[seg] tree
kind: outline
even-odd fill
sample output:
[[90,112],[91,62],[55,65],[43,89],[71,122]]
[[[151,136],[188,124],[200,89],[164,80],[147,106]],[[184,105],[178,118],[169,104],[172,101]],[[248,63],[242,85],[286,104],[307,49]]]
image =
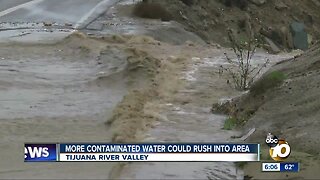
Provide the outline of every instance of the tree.
[[262,69],[266,67],[266,66],[269,62],[269,59],[266,59],[264,63],[261,65],[253,66],[252,63],[253,57],[255,54],[256,50],[260,43],[259,39],[257,38],[251,38],[254,36],[250,36],[249,40],[247,41],[240,41],[236,39],[231,29],[228,29],[228,37],[231,43],[232,48],[234,53],[236,56],[236,60],[234,60],[227,55],[227,53],[224,53],[227,60],[234,67],[225,67],[221,66],[219,72],[227,71],[231,76],[234,84],[235,88],[239,90],[246,90],[250,87],[257,76],[261,73]]

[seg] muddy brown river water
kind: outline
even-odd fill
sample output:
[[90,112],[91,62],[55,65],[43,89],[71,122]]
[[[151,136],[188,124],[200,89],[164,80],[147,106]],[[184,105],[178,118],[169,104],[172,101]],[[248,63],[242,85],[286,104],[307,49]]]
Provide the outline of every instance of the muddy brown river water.
[[[30,45],[2,44],[0,50],[0,137],[1,135],[0,146],[2,157],[0,164],[0,178],[71,178],[103,178],[108,177],[112,164],[77,163],[67,164],[52,164],[47,163],[35,164],[28,164],[23,162],[21,154],[24,142],[83,142],[87,141],[110,142],[110,133],[104,125],[105,120],[110,116],[113,109],[127,92],[126,79],[121,73],[126,65],[126,59],[121,59],[122,55],[117,55],[117,62],[106,58],[104,54],[84,53],[82,49],[77,49],[78,44],[69,43],[68,45],[63,44],[48,46]],[[109,51],[108,57],[112,56],[112,51]],[[81,170],[86,168],[88,171]]]

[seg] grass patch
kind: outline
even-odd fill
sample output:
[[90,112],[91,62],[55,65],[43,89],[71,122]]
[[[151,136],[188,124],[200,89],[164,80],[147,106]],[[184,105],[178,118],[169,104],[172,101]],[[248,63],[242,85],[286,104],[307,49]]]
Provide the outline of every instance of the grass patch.
[[283,72],[278,71],[274,71],[264,76],[259,80],[255,83],[254,83],[250,89],[250,91],[254,94],[261,94],[265,92],[269,89],[273,88],[281,84],[287,77]]
[[237,121],[236,118],[232,117],[228,117],[230,118],[226,119],[226,121],[225,121],[223,129],[228,130],[229,130],[233,129],[236,125]]
[[133,11],[133,15],[137,16],[137,17],[153,19],[160,19],[163,21],[170,21],[172,18],[171,14],[161,5],[157,3],[149,2],[138,2],[134,7]]

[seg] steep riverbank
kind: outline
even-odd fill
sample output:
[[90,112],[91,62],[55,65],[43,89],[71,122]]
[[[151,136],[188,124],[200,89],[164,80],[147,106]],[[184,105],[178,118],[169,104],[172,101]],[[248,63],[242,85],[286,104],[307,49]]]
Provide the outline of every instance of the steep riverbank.
[[289,174],[262,173],[255,170],[258,163],[251,163],[244,167],[247,174],[256,178],[263,178],[267,177],[275,179],[294,178],[299,178],[314,179],[319,177],[318,169],[320,164],[319,157],[319,146],[320,148],[319,135],[320,123],[319,118],[320,114],[319,107],[320,88],[319,74],[320,70],[319,65],[319,55],[320,57],[319,45],[315,45],[303,54],[278,63],[265,73],[264,76],[253,85],[249,93],[239,98],[234,99],[231,103],[225,104],[227,108],[226,112],[235,118],[240,126],[244,126],[244,130],[255,129],[255,131],[247,140],[247,142],[254,142],[262,144],[262,161],[271,161],[267,151],[268,149],[264,142],[267,133],[271,132],[280,138],[285,138],[290,145],[291,149],[291,153],[287,161],[295,161],[300,162],[301,169],[299,173]]

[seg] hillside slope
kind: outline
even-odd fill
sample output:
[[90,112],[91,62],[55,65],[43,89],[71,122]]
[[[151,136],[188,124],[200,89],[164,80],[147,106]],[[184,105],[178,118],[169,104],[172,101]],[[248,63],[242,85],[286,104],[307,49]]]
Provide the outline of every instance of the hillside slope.
[[169,10],[174,20],[183,24],[187,27],[187,30],[194,32],[209,42],[217,43],[226,46],[228,45],[227,28],[232,28],[241,38],[245,38],[248,33],[249,29],[253,30],[255,34],[261,34],[270,39],[281,49],[293,49],[292,36],[290,25],[294,22],[299,22],[304,24],[306,33],[308,33],[308,40],[310,44],[312,43],[320,37],[320,24],[315,22],[320,18],[320,11],[318,11],[320,5],[320,1],[316,0],[309,1],[301,0],[297,0],[293,1],[289,0],[278,1],[274,0],[205,0],[168,0],[158,1],[154,0],[154,2],[160,3]]
[[212,110],[215,112],[221,112],[229,114],[237,119],[238,127],[244,127],[245,131],[254,128],[257,130],[246,140],[249,142],[255,142],[263,144],[267,133],[271,132],[279,137],[284,138],[290,143],[293,149],[312,154],[319,155],[320,139],[320,86],[320,46],[316,45],[300,56],[280,62],[275,65],[270,69],[257,81],[253,84],[248,93],[222,105],[214,105]]
[[[281,85],[270,89],[256,96],[251,92],[249,96],[253,97],[256,100],[250,102],[258,108],[252,117],[245,126],[248,128],[255,127],[258,131],[248,140],[263,140],[267,132],[272,132],[282,137],[285,137],[292,145],[294,149],[298,149],[313,154],[319,154],[320,140],[320,85],[320,47],[319,45],[312,48],[301,56],[278,64],[268,71],[270,72],[268,73],[276,71],[284,73],[285,77]],[[269,83],[263,78],[255,84],[264,84]]]

